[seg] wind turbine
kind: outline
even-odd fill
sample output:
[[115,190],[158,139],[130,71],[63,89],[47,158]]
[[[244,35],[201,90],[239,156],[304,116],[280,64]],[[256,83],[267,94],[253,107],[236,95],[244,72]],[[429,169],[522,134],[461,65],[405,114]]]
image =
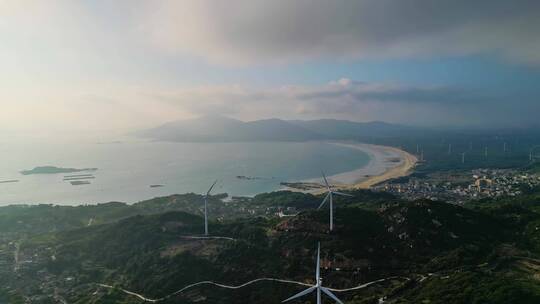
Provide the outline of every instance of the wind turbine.
[[335,296],[330,290],[326,288],[321,286],[320,269],[320,243],[318,243],[317,258],[316,266],[315,285],[299,293],[281,302],[283,303],[298,298],[311,293],[316,290],[317,294],[317,304],[322,304],[321,297],[321,291],[331,298],[338,304],[345,304]]
[[324,172],[321,172],[328,192],[321,204],[319,205],[318,209],[319,209],[325,204],[327,200],[329,200],[330,214],[330,231],[334,230],[333,229],[333,196],[334,194],[338,195],[343,196],[353,197],[353,195],[335,191],[333,191],[329,184],[325,175]]
[[210,194],[210,193],[217,182],[217,179],[211,186],[207,192],[204,198],[204,206],[205,224],[205,234],[207,237],[209,233],[208,230],[208,198]]

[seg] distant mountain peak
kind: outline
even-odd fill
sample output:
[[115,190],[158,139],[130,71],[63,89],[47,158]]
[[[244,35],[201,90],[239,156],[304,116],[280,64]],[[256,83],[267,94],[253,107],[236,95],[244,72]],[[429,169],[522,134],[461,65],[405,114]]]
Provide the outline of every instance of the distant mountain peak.
[[209,123],[214,124],[218,123],[233,124],[240,124],[244,122],[233,118],[232,118],[220,115],[202,115],[204,116],[200,116],[188,119],[174,121],[170,123],[179,124],[200,123]]
[[308,120],[284,120],[276,118],[263,119],[245,122],[224,116],[216,115],[206,115],[192,119],[170,122],[155,128],[138,132],[139,136],[158,140],[188,142],[212,142],[255,141],[295,141],[357,139],[364,137],[380,137],[395,136],[411,130],[411,128],[378,121],[364,123],[344,120],[330,119]]

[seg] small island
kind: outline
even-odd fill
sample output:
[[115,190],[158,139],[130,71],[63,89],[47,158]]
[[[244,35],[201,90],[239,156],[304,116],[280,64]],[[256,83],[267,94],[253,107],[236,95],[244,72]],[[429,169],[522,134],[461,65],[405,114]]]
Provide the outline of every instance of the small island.
[[18,180],[2,180],[4,181],[0,181],[0,184],[5,183],[15,183],[20,181]]
[[68,178],[64,177],[63,180],[64,181],[78,180],[82,180],[95,179],[95,176],[91,175],[87,175],[89,176],[74,177],[70,177]]
[[71,185],[75,186],[84,185],[90,184],[90,182],[85,180],[84,181],[78,180],[74,181],[70,181]]
[[235,178],[242,180],[257,180],[270,179],[274,179],[274,177],[266,178],[268,177],[251,176],[239,175]]
[[280,185],[290,189],[293,189],[303,191],[310,191],[315,190],[322,189],[325,187],[324,186],[318,183],[308,182],[280,182]]
[[41,166],[37,167],[33,168],[35,169],[19,171],[22,175],[43,174],[49,174],[70,173],[78,172],[91,171],[95,171],[99,169],[95,168],[84,168],[80,169],[74,168],[64,168],[52,166]]

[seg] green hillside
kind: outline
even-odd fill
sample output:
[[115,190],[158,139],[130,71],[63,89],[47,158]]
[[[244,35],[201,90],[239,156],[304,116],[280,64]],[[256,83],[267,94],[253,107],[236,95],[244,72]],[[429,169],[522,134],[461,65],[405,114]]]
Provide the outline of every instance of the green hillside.
[[[35,303],[52,303],[55,293],[70,303],[141,303],[140,299],[116,289],[101,288],[95,283],[103,283],[136,292],[150,298],[158,298],[171,294],[189,284],[208,280],[231,285],[238,285],[257,278],[268,277],[312,283],[314,270],[314,250],[318,241],[322,244],[322,268],[323,284],[333,288],[342,289],[385,278],[389,279],[358,290],[338,293],[346,303],[376,303],[384,297],[387,303],[537,303],[540,299],[540,215],[533,205],[516,202],[478,203],[465,208],[440,202],[424,201],[387,203],[375,194],[364,194],[361,200],[341,201],[335,213],[336,231],[328,234],[328,210],[307,209],[295,217],[248,217],[225,221],[212,221],[210,228],[214,236],[225,236],[235,239],[193,239],[201,232],[202,220],[200,216],[180,211],[121,217],[103,224],[71,228],[43,233],[26,233],[24,238],[19,240],[19,264],[14,272],[13,259],[14,242],[2,245],[3,260],[7,267],[1,268],[2,294],[8,303],[29,294],[34,295]],[[194,303],[204,300],[209,303],[277,303],[300,290],[301,286],[269,281],[261,281],[237,290],[225,289],[213,286],[197,286],[165,299],[162,303]],[[276,197],[297,204],[298,194],[284,192],[260,196],[257,204],[270,204]],[[45,209],[50,216],[54,211]],[[4,214],[11,213],[0,208]]]

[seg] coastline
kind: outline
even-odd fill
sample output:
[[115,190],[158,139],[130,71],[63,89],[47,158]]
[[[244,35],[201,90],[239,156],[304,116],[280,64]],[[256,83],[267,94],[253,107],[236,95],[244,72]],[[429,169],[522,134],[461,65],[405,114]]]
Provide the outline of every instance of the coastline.
[[[19,171],[23,168],[35,167],[33,161],[15,157],[24,153],[25,145],[9,146],[7,164],[0,172],[8,180],[20,180],[19,182],[1,183],[2,197],[0,206],[12,204],[40,204],[73,205],[106,203],[111,201],[126,202],[136,202],[177,193],[202,192],[207,190],[206,181],[216,178],[222,181],[219,190],[235,196],[254,196],[258,194],[286,189],[296,191],[303,190],[283,187],[279,182],[308,182],[300,177],[292,178],[291,172],[306,170],[316,171],[314,175],[307,175],[316,185],[305,192],[322,191],[318,186],[322,181],[319,172],[322,165],[333,168],[342,173],[329,176],[329,181],[340,189],[369,188],[374,184],[388,179],[405,175],[402,170],[392,167],[401,167],[406,173],[412,165],[405,166],[400,160],[405,158],[403,152],[398,149],[347,141],[318,141],[302,143],[276,142],[260,143],[129,143],[108,145],[86,144],[79,146],[69,146],[61,162],[70,165],[65,167],[85,168],[96,167],[103,168],[90,185],[74,187],[68,182],[63,181],[63,176],[52,174],[21,175]],[[324,147],[328,157],[333,157],[322,164],[308,152],[321,146]],[[40,146],[44,153],[41,157],[45,159],[55,159],[58,146],[54,144],[50,146]],[[287,173],[273,180],[246,181],[236,176],[278,176],[282,171]],[[334,156],[333,150],[347,149],[345,155],[351,159],[362,159],[354,163]],[[80,162],[80,153],[83,149],[93,156],[87,162]],[[201,164],[217,159],[207,171],[201,169]],[[299,162],[292,162],[289,158],[290,152]],[[118,157],[129,153],[130,158]],[[148,185],[164,185],[164,187],[152,187]]]
[[[329,144],[352,148],[362,151],[370,156],[370,161],[366,166],[346,172],[328,176],[329,181],[335,189],[341,190],[368,189],[376,185],[391,179],[397,178],[409,175],[413,170],[418,160],[415,156],[403,150],[394,147],[362,143],[344,142],[329,142]],[[303,190],[287,187],[285,187],[286,190],[316,194],[320,194],[326,191],[325,189],[319,189]],[[315,178],[303,182],[315,182],[320,183],[320,178]]]
[[397,178],[405,176],[411,174],[418,161],[417,157],[403,150],[394,147],[382,146],[378,146],[372,145],[377,149],[385,149],[392,152],[400,155],[400,162],[395,166],[388,168],[382,173],[378,175],[374,175],[367,178],[359,181],[351,186],[352,188],[357,189],[368,189],[376,185],[388,180]]

